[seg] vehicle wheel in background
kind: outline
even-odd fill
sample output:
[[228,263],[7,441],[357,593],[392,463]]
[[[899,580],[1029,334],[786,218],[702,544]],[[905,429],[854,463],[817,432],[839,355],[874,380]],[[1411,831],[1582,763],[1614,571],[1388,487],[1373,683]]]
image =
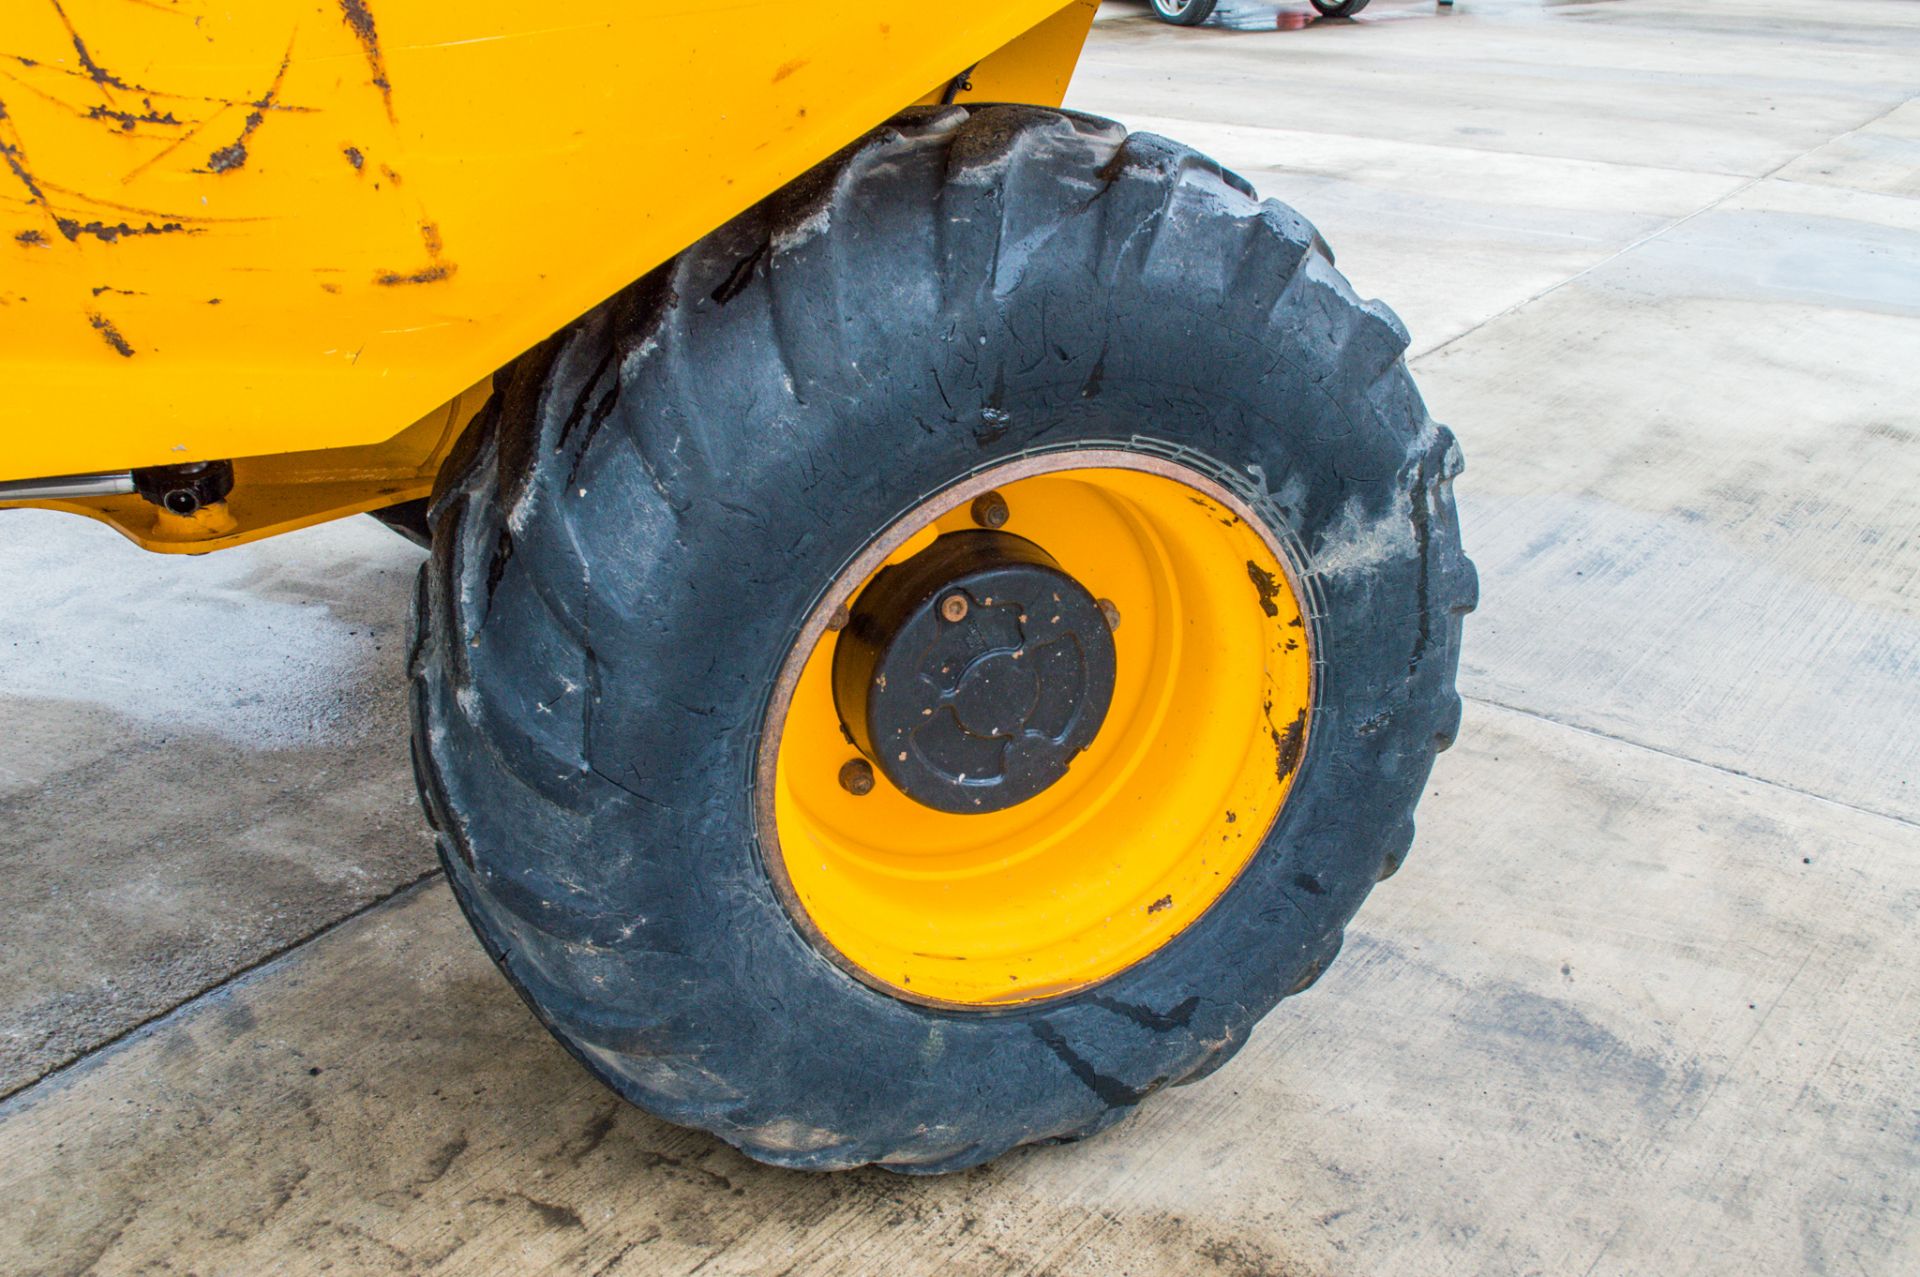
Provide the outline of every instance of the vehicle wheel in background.
[[1187,26],[1197,26],[1203,24],[1216,8],[1217,0],[1150,0],[1153,11],[1160,19],[1171,24]]

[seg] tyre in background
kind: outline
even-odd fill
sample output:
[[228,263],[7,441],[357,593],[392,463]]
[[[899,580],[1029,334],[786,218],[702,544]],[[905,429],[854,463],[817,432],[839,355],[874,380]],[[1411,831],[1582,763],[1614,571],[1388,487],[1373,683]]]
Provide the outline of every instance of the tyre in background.
[[1192,26],[1202,25],[1211,15],[1217,6],[1217,0],[1149,0],[1153,11],[1162,20],[1173,25]]

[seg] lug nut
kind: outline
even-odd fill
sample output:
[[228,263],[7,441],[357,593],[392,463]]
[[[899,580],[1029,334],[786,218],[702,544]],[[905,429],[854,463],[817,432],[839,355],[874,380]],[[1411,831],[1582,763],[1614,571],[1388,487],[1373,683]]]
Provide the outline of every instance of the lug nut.
[[1110,631],[1117,631],[1121,623],[1121,613],[1115,604],[1109,599],[1103,597],[1096,599],[1096,605],[1104,617]]
[[989,529],[999,529],[1006,524],[1010,516],[1010,510],[1004,498],[997,491],[989,491],[976,498],[971,504],[971,516],[975,523]]
[[870,764],[863,758],[856,758],[846,762],[839,770],[838,778],[841,785],[846,791],[855,796],[865,796],[871,792],[875,783],[873,770]]
[[958,623],[966,617],[969,611],[969,602],[964,594],[956,592],[943,600],[940,606],[940,614],[949,623]]

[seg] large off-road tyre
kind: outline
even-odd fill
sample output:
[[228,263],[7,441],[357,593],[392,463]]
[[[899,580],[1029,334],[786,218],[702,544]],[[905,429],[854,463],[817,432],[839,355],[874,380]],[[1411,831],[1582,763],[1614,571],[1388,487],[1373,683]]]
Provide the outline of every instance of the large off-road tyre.
[[[1072,1140],[1106,1128],[1159,1088],[1202,1076],[1227,1060],[1278,1000],[1313,983],[1372,884],[1396,870],[1413,840],[1412,812],[1434,758],[1458,730],[1457,647],[1476,581],[1461,549],[1450,485],[1462,462],[1449,431],[1430,420],[1401,360],[1408,337],[1390,311],[1354,296],[1311,225],[1189,148],[1085,115],[1013,106],[920,108],[893,121],[681,254],[508,369],[436,493],[411,661],[416,770],[452,888],[492,956],[559,1041],[617,1092],[666,1120],[707,1129],[761,1161],[802,1168],[962,1169],[1024,1142]],[[865,912],[837,914],[769,788],[800,658],[831,645],[840,604],[894,534],[935,509],[951,528],[985,484],[1010,494],[1013,533],[1049,512],[1017,482],[1069,484],[1078,473],[1093,511],[1133,500],[1099,493],[1101,477],[1187,495],[1157,509],[1171,528],[1188,509],[1251,550],[1179,587],[1227,601],[1206,626],[1267,636],[1300,707],[1275,709],[1279,675],[1213,687],[1221,715],[1257,726],[1245,783],[1273,807],[1186,813],[1229,845],[1208,877],[1172,842],[1135,847],[1197,883],[1198,898],[1128,906],[1125,947],[1050,949],[1059,978],[969,986],[965,954],[905,953],[897,970],[863,957]],[[831,776],[855,750],[837,731],[795,765],[822,797],[946,830],[1012,816],[948,815]],[[1199,722],[1193,752],[1164,758],[1102,800],[1149,804],[1222,782],[1197,761],[1218,733]],[[1200,623],[1117,595],[1121,682],[1136,645]],[[1097,739],[1050,795],[1090,781],[1105,740],[1162,729],[1129,719],[1118,694]],[[1066,897],[1087,886],[1042,856],[1023,869]],[[908,901],[899,918],[956,927],[963,913]],[[1084,521],[1055,518],[1064,547]],[[1010,911],[1024,880],[1005,878]]]

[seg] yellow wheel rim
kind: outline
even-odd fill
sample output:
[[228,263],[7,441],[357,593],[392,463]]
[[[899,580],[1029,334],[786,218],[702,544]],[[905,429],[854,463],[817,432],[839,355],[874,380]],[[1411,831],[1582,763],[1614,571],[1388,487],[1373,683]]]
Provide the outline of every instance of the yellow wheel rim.
[[[1071,992],[1105,979],[1159,950],[1218,901],[1258,849],[1279,814],[1305,751],[1314,689],[1309,633],[1287,559],[1241,501],[1191,468],[1130,452],[1084,451],[1032,458],[974,476],[901,520],[857,559],[811,615],[778,680],[759,757],[758,806],[765,858],[794,918],[816,943],[858,978],[912,1000],[967,1009],[1024,1002]],[[1002,812],[954,815],[923,806],[880,778],[862,795],[842,785],[842,767],[858,756],[843,731],[832,690],[833,621],[882,567],[905,560],[942,534],[974,527],[971,499],[991,489],[1007,502],[1009,531],[1041,545],[1069,575],[1117,608],[1115,685],[1104,724],[1061,781]]]

